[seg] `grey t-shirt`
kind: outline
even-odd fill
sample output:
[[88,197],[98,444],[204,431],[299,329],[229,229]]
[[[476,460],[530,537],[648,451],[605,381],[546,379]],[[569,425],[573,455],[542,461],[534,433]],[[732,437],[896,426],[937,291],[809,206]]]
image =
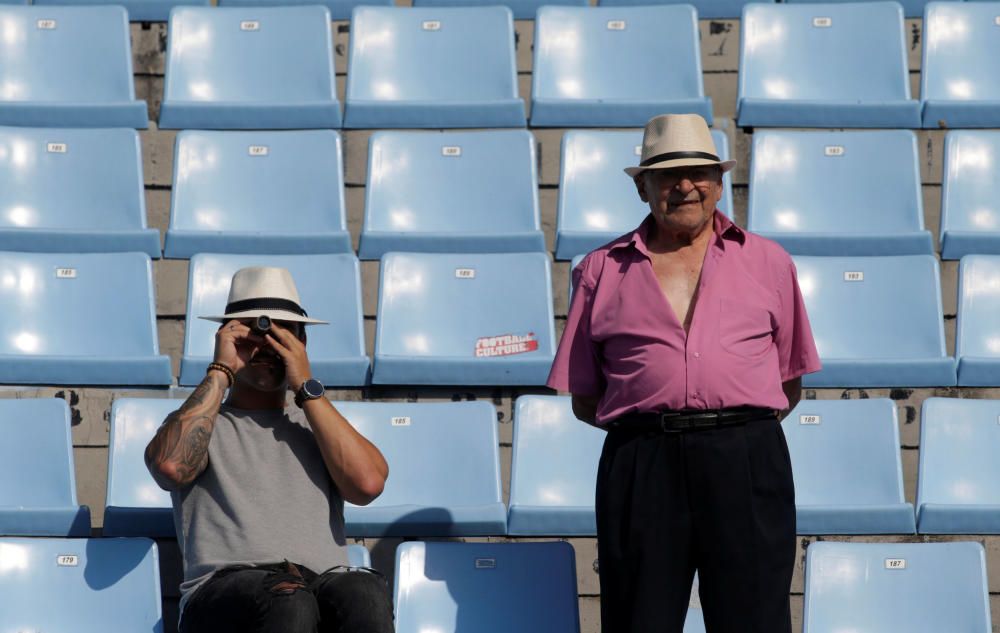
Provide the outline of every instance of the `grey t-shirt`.
[[209,446],[209,461],[205,471],[188,488],[171,492],[175,525],[183,558],[182,609],[195,590],[218,569],[235,564],[263,564],[288,560],[320,573],[335,566],[347,564],[343,516],[343,501],[327,470],[311,429],[300,409],[249,411],[223,405],[217,417]]

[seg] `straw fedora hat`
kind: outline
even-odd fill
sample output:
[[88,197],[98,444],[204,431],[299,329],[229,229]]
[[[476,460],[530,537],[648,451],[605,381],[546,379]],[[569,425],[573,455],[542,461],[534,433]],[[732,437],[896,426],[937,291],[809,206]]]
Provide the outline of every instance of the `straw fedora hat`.
[[631,178],[648,169],[667,169],[677,167],[708,165],[719,165],[725,173],[737,165],[735,160],[720,160],[707,123],[701,116],[694,114],[664,114],[650,119],[645,126],[640,162],[638,166],[624,168],[626,172]]
[[198,318],[219,322],[224,322],[234,319],[248,319],[260,316],[267,316],[275,320],[297,322],[308,324],[327,324],[327,322],[310,318],[302,307],[294,281],[289,271],[283,268],[267,267],[249,267],[240,269],[233,275],[225,313],[220,316],[202,316]]

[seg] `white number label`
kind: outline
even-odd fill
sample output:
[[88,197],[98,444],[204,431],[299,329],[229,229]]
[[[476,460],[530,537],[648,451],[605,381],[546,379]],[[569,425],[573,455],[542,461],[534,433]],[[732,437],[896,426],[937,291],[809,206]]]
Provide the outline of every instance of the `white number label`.
[[36,23],[38,29],[43,30],[52,30],[56,29],[57,25],[57,21],[50,19],[39,19]]
[[812,22],[814,27],[819,28],[828,28],[832,26],[832,18],[828,17],[815,17]]
[[67,153],[67,144],[63,143],[47,143],[47,152],[52,153],[58,153],[63,154]]
[[72,268],[56,268],[56,278],[63,279],[74,279],[77,277],[77,273],[76,269]]
[[996,16],[994,20],[995,25],[1000,26],[1000,16]]
[[462,153],[462,150],[460,146],[443,146],[442,149],[442,155],[446,157],[460,157]]
[[455,270],[455,277],[461,279],[475,279],[475,269],[467,268],[459,268]]
[[845,155],[845,148],[842,146],[826,146],[824,150],[825,156],[832,157],[839,157]]
[[252,145],[248,147],[248,152],[250,156],[259,157],[267,156],[269,153],[269,147],[262,145]]
[[475,569],[496,569],[496,558],[475,558]]
[[844,273],[844,280],[850,282],[859,282],[864,280],[864,273],[861,271],[848,271]]
[[808,415],[804,414],[799,417],[800,424],[805,425],[819,425],[821,422],[821,416],[812,414]]
[[391,418],[391,426],[395,427],[410,426],[411,424],[411,418],[407,416],[396,416]]
[[885,560],[885,569],[900,570],[906,568],[906,559],[890,559]]
[[65,566],[74,567],[78,566],[79,562],[78,556],[74,555],[58,555],[56,561],[58,566]]
[[260,31],[260,22],[253,20],[249,20],[247,21],[240,21],[240,29],[243,31]]
[[614,31],[624,31],[626,28],[626,22],[622,20],[613,20],[607,22],[607,29]]
[[432,20],[430,21],[424,21],[422,24],[422,29],[426,31],[437,31],[441,29],[441,21]]
[[636,145],[634,149],[634,152],[636,156],[641,156],[642,152],[642,146],[640,145]]

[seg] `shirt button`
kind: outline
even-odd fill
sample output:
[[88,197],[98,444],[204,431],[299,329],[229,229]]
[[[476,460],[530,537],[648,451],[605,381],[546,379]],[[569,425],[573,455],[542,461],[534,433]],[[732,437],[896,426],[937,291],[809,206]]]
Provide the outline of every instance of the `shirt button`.
[[699,352],[694,352],[693,356],[696,358],[700,358],[701,356]]

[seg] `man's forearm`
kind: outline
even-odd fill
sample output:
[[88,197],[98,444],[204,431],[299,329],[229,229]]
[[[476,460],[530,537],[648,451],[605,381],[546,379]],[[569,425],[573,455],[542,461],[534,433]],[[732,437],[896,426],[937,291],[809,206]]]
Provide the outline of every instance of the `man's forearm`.
[[182,405],[168,416],[145,451],[145,462],[154,479],[161,488],[168,490],[183,488],[195,480],[204,470],[208,462],[208,448],[215,422],[228,382],[225,375],[217,371],[211,371]]

